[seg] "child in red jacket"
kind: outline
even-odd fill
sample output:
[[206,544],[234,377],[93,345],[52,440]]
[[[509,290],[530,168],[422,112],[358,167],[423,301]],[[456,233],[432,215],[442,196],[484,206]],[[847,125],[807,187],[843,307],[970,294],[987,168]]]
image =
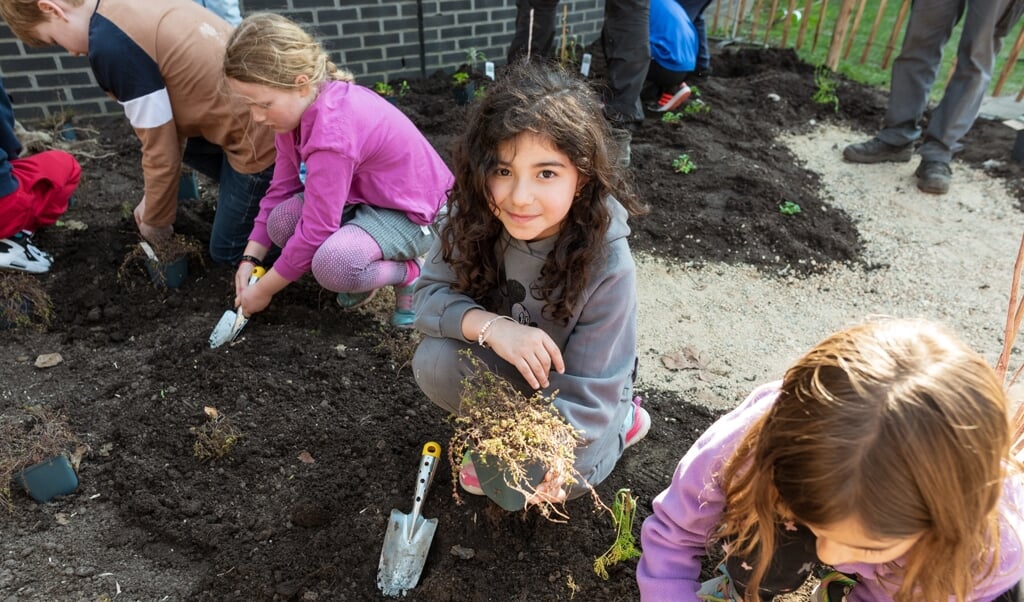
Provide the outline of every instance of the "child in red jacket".
[[14,116],[9,98],[0,81],[0,268],[33,273],[46,273],[52,264],[52,256],[39,250],[32,242],[31,236],[37,229],[51,225],[66,211],[71,196],[78,184],[81,168],[72,155],[59,150],[49,150],[19,159],[22,147],[14,132]]

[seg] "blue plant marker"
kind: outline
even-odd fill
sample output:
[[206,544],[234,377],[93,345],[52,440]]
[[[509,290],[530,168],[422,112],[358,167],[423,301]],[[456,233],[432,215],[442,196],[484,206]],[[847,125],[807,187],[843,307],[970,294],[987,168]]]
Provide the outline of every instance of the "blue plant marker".
[[67,456],[62,454],[45,461],[27,468],[15,475],[14,480],[21,485],[34,500],[41,503],[46,502],[55,497],[72,493],[77,489],[79,481],[76,474]]
[[304,162],[300,162],[299,171],[299,177],[302,184],[305,185],[306,179],[306,165]]

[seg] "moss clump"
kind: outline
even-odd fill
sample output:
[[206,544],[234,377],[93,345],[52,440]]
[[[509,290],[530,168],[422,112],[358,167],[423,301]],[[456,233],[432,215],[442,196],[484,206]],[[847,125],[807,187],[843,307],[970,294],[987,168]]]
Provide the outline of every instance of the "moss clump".
[[52,300],[39,284],[38,279],[27,274],[0,272],[0,330],[7,328],[32,328],[41,331],[51,324],[53,313],[53,307]]

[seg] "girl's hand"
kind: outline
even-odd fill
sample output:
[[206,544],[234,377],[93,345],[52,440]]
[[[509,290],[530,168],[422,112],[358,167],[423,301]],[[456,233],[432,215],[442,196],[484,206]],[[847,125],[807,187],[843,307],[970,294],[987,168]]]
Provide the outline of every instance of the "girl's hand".
[[236,297],[235,300],[236,308],[240,301],[240,296],[243,290],[248,287],[248,283],[255,265],[251,263],[242,261],[244,262],[239,263],[234,279]]
[[238,307],[242,310],[244,317],[248,317],[265,309],[269,304],[273,297],[273,293],[266,292],[270,287],[261,286],[259,281],[250,287],[246,281],[246,286],[237,297]]
[[533,389],[547,388],[550,384],[548,374],[553,369],[559,373],[564,373],[564,363],[560,350],[551,337],[539,328],[523,325],[511,320],[498,320],[491,325],[487,343],[498,355],[514,366]]
[[565,502],[567,497],[567,493],[563,488],[565,481],[564,476],[557,472],[553,471],[548,471],[545,475],[543,482],[537,486],[533,495],[526,500],[526,506],[534,505],[553,504],[561,504]]

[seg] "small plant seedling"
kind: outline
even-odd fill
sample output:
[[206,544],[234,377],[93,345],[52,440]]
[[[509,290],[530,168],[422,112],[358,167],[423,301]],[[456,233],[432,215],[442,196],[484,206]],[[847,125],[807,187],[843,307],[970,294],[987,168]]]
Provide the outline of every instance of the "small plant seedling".
[[402,80],[398,87],[397,93],[399,97],[403,97],[407,95],[410,91],[410,87],[407,80]]
[[613,525],[616,530],[616,537],[611,547],[594,561],[594,572],[605,580],[609,579],[607,568],[620,562],[640,557],[641,553],[636,547],[633,529],[637,500],[631,494],[630,489],[624,488],[616,492],[611,511]]
[[377,81],[373,87],[374,91],[383,96],[391,96],[395,95],[395,90],[392,85],[385,81]]
[[[447,449],[452,470],[453,497],[458,503],[462,501],[458,491],[458,473],[465,453],[472,449],[481,459],[481,463],[497,462],[504,474],[506,485],[529,499],[535,492],[527,479],[529,469],[539,465],[547,472],[554,472],[563,476],[567,486],[578,482],[582,478],[575,470],[575,450],[581,439],[581,434],[564,420],[552,403],[558,391],[546,397],[537,392],[528,399],[506,379],[493,372],[468,349],[461,352],[470,364],[470,375],[463,379],[460,397],[460,414],[454,418],[454,431]],[[566,519],[564,511],[550,502],[536,505],[542,516],[551,520]],[[599,502],[596,492],[591,489],[595,499]]]
[[694,99],[685,105],[682,111],[687,116],[697,115],[703,113],[709,113],[711,109],[710,105],[698,99]]
[[474,89],[473,95],[474,99],[483,99],[486,95],[486,86],[480,86]]
[[812,97],[813,101],[818,104],[832,105],[834,112],[839,112],[839,100],[837,94],[837,83],[835,73],[825,65],[819,65],[815,71],[815,82],[817,89]]
[[779,205],[779,210],[783,215],[792,216],[801,213],[802,209],[797,203],[788,200]]
[[661,116],[661,121],[665,123],[679,123],[682,119],[682,113],[667,111]]
[[456,87],[466,86],[470,81],[470,77],[469,73],[462,71],[458,71],[452,74],[452,85]]
[[470,69],[471,70],[475,69],[476,63],[486,61],[486,56],[482,51],[475,47],[471,47],[466,50],[466,62]]
[[201,460],[205,461],[222,458],[228,455],[237,443],[245,434],[236,428],[226,415],[222,414],[215,407],[207,406],[203,410],[208,420],[200,427],[191,427],[191,432],[197,437],[193,445],[193,454]]
[[673,170],[677,173],[688,174],[692,172],[696,169],[696,165],[689,156],[690,155],[684,153],[676,157],[672,162]]

